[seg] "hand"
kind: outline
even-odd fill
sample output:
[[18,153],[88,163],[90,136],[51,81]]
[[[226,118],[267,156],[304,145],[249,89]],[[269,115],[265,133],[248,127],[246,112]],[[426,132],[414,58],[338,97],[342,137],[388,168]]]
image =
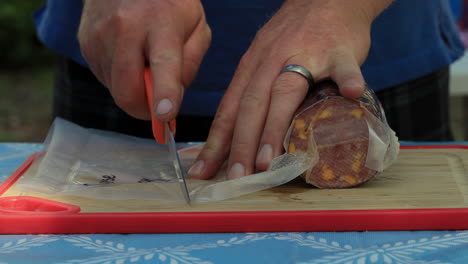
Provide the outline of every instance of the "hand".
[[337,83],[343,96],[352,98],[359,97],[364,91],[365,84],[360,68],[367,56],[370,45],[370,27],[375,16],[389,4],[389,0],[368,1],[364,0],[354,1],[332,0],[288,0],[272,18],[257,34],[251,45],[242,58],[215,116],[206,144],[189,172],[190,177],[205,179],[212,177],[228,157],[228,178],[232,179],[254,173],[255,169],[266,170],[271,160],[283,152],[282,143],[294,113],[306,95],[309,88],[305,77],[293,72],[279,73],[286,65],[297,64],[309,69],[316,81],[331,78]]
[[145,63],[149,63],[153,77],[155,116],[158,120],[164,122],[174,119],[178,112],[184,91],[195,77],[202,59],[207,50],[211,40],[211,31],[207,24],[201,3],[197,0],[85,0],[78,36],[82,53],[96,77],[108,88],[118,106],[134,117],[147,120],[151,118],[145,95],[143,74]]

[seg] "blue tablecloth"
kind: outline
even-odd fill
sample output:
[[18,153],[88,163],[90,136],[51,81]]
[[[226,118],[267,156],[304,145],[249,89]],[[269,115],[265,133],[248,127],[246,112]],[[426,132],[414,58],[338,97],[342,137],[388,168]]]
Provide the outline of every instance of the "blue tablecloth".
[[[0,264],[9,263],[67,263],[114,264],[133,263],[201,264],[216,263],[270,263],[363,264],[369,263],[386,264],[468,264],[468,231],[420,231],[402,232],[321,232],[299,233],[255,233],[215,234],[171,234],[91,235],[6,235],[0,236]],[[10,144],[2,143],[0,147],[0,181],[4,181],[30,154],[40,149],[41,144]]]

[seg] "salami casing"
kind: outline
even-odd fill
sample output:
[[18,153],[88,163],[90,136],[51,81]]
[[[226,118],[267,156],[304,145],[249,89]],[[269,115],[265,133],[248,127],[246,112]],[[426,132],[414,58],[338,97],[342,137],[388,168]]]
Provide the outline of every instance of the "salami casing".
[[[314,143],[320,159],[317,164],[303,174],[306,182],[320,188],[346,188],[359,185],[371,179],[376,175],[377,171],[366,166],[368,155],[370,133],[368,119],[369,115],[386,123],[381,106],[374,94],[368,90],[360,100],[348,99],[340,96],[337,85],[329,80],[316,85],[311,93],[300,106],[292,123],[287,144],[287,152],[292,153],[299,151],[307,152]],[[377,134],[381,132],[378,127],[373,127]]]

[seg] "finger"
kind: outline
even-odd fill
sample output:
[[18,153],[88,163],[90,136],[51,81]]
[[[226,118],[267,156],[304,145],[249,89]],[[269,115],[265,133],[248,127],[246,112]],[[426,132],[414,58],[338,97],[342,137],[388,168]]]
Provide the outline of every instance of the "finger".
[[[139,46],[137,45],[135,40],[138,39],[137,35],[131,34],[129,33],[118,38],[113,34],[109,32],[113,31],[104,32],[104,29],[101,29],[99,34],[97,34],[95,41],[95,45],[93,48],[94,56],[93,54],[93,59],[98,61],[104,84],[109,90],[112,94],[112,73],[114,64],[116,59],[119,61],[128,61],[131,63],[134,58],[125,55],[129,52],[138,52]],[[119,60],[122,54],[124,59]],[[120,65],[122,68],[128,65]],[[119,51],[122,50],[123,54]]]
[[[107,53],[100,53],[103,51],[107,51],[103,47],[101,42],[92,43],[88,36],[82,36],[83,34],[81,32],[79,40],[81,54],[87,63],[90,70],[91,70],[98,81],[105,86],[108,87],[110,86],[108,81],[109,71],[106,75],[103,66],[102,66],[104,61],[109,61],[111,56],[107,56]],[[98,56],[96,55],[101,54]]]
[[349,53],[343,53],[336,56],[330,61],[333,66],[331,67],[330,76],[336,83],[338,85],[341,95],[345,97],[352,98],[356,98],[360,97],[363,93],[365,88],[365,82],[359,65],[356,59]]
[[144,57],[141,51],[143,47],[138,46],[139,41],[124,41],[119,42],[122,43],[114,49],[114,54],[112,54],[109,68],[110,76],[110,90],[116,104],[123,110],[130,115],[136,118],[148,120],[150,119],[149,109],[146,102],[143,78]]
[[181,102],[184,90],[182,82],[182,64],[183,38],[170,24],[164,27],[160,27],[149,33],[148,48],[148,58],[153,78],[153,82],[154,96],[153,101],[155,114],[155,118],[159,121],[163,122],[167,122],[175,118],[178,112]]
[[[95,78],[110,91],[111,87],[111,83],[110,79],[111,71],[109,67],[107,71],[106,72],[106,68],[104,66],[105,62],[111,60],[111,58],[105,58],[104,56],[94,55],[90,55],[94,58],[99,58],[91,60],[85,59],[87,61],[89,68],[92,72]],[[97,52],[93,52],[89,51],[89,54],[99,54],[98,50],[96,49],[94,50]]]
[[270,93],[273,82],[277,77],[281,69],[282,65],[271,61],[267,61],[259,67],[242,96],[240,104],[231,146],[231,150],[229,154],[228,171],[228,178],[233,179],[254,173],[254,164],[260,138],[262,134],[267,114],[269,110],[270,100]]
[[209,47],[211,40],[211,31],[205,20],[200,20],[200,22],[197,26],[194,31],[186,42],[183,49],[183,57],[182,76],[182,80],[184,87],[188,87],[195,77],[197,73],[203,58],[207,51]]
[[[256,165],[257,169],[264,171],[268,169],[272,159],[280,155],[283,151],[283,141],[295,112],[298,107],[301,103],[306,95],[309,87],[308,81],[301,75],[293,72],[284,72],[279,75],[274,82],[271,93],[271,99],[270,106],[258,150],[258,154],[256,160]],[[294,64],[301,65],[305,65],[305,63],[292,59],[284,65]],[[306,67],[308,70],[312,67]]]
[[249,50],[242,58],[231,82],[219,106],[216,114],[211,126],[208,138],[202,150],[197,158],[197,160],[191,168],[188,173],[190,177],[201,179],[207,179],[213,177],[222,165],[228,156],[237,115],[240,99],[252,76],[259,62],[255,56],[250,57]]

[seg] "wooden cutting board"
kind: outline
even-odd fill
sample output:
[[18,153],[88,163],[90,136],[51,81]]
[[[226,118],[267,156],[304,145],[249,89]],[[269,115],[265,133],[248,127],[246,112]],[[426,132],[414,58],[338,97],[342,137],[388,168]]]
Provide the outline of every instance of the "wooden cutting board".
[[[198,203],[188,206],[184,204],[172,202],[141,200],[101,200],[75,196],[48,195],[18,190],[13,186],[1,196],[34,196],[79,206],[82,213],[123,212],[206,212],[261,211],[285,211],[336,210],[397,209],[444,208],[468,208],[467,198],[468,192],[468,176],[466,170],[468,162],[468,149],[454,148],[452,149],[402,149],[396,163],[373,180],[358,187],[349,189],[317,189],[306,184],[299,178],[285,185],[229,200],[206,203]],[[22,177],[31,177],[37,166],[36,162]]]

